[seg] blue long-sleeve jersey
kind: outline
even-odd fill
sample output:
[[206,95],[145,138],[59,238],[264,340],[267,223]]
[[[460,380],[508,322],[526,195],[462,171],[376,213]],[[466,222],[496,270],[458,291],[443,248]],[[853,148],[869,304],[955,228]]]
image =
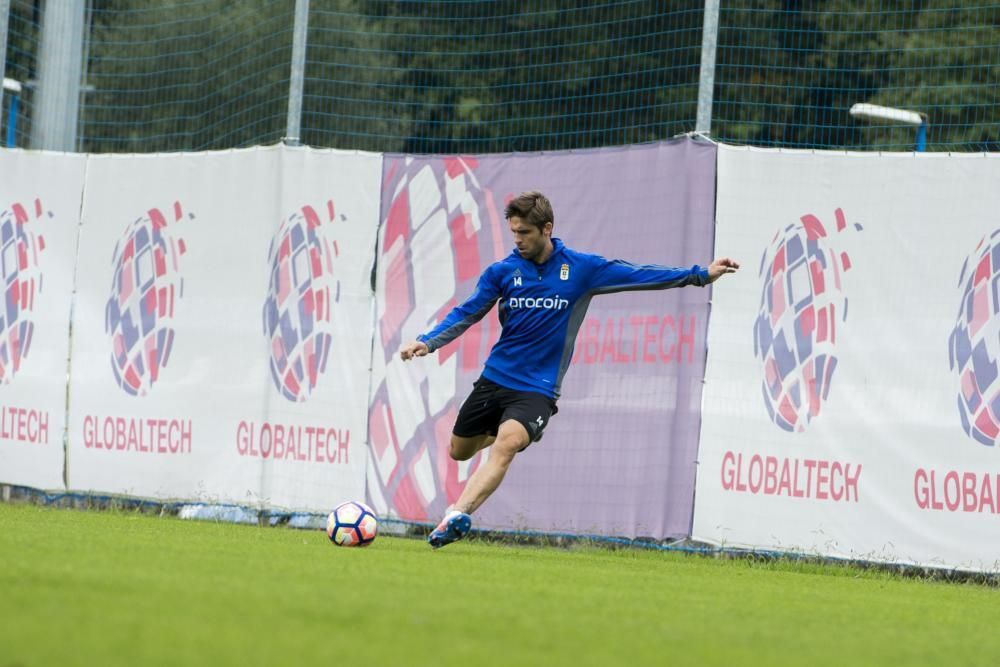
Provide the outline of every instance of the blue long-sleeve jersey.
[[491,265],[481,275],[474,293],[463,303],[456,307],[432,330],[417,338],[433,351],[450,342],[486,315],[498,301],[502,333],[486,361],[482,376],[502,386],[515,390],[537,392],[553,398],[559,398],[562,378],[571,361],[576,337],[591,299],[594,295],[621,291],[663,289],[692,285],[703,286],[708,283],[708,270],[695,264],[690,269],[651,265],[638,265],[571,250],[558,239],[553,239],[554,251],[543,264],[524,259],[516,249],[506,258]]

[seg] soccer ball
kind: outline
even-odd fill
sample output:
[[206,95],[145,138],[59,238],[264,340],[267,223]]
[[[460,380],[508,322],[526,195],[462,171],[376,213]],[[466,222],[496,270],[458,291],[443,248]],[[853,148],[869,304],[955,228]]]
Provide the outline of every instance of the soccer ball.
[[364,547],[372,543],[376,539],[378,521],[374,511],[366,505],[357,501],[347,501],[338,506],[328,515],[326,531],[329,538],[333,543],[339,546],[355,546]]

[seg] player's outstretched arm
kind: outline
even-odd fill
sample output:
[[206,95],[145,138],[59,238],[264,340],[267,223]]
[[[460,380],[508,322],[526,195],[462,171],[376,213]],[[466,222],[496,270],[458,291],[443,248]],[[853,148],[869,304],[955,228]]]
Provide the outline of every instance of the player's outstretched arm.
[[429,352],[429,348],[427,344],[419,341],[414,341],[402,346],[400,349],[400,356],[403,361],[409,360],[415,357],[419,357],[426,356]]
[[712,262],[708,268],[708,283],[714,282],[725,274],[734,273],[739,269],[739,263],[729,258],[717,258]]

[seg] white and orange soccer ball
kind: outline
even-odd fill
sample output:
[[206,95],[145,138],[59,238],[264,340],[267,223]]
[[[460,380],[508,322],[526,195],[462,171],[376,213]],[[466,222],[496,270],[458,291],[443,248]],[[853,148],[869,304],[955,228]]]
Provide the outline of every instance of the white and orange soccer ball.
[[347,501],[337,506],[328,516],[326,530],[329,539],[338,546],[362,547],[367,546],[376,539],[378,527],[378,520],[373,510],[363,503],[356,501]]

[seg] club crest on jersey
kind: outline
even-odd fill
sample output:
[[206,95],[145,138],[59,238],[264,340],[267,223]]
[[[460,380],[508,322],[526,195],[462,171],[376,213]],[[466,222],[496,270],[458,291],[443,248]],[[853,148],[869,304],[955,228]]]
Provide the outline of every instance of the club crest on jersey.
[[569,279],[569,264],[562,264],[560,272],[560,279],[564,281]]
[[522,275],[519,269],[515,269],[514,273],[512,274],[513,278],[513,285],[518,287],[522,286]]

